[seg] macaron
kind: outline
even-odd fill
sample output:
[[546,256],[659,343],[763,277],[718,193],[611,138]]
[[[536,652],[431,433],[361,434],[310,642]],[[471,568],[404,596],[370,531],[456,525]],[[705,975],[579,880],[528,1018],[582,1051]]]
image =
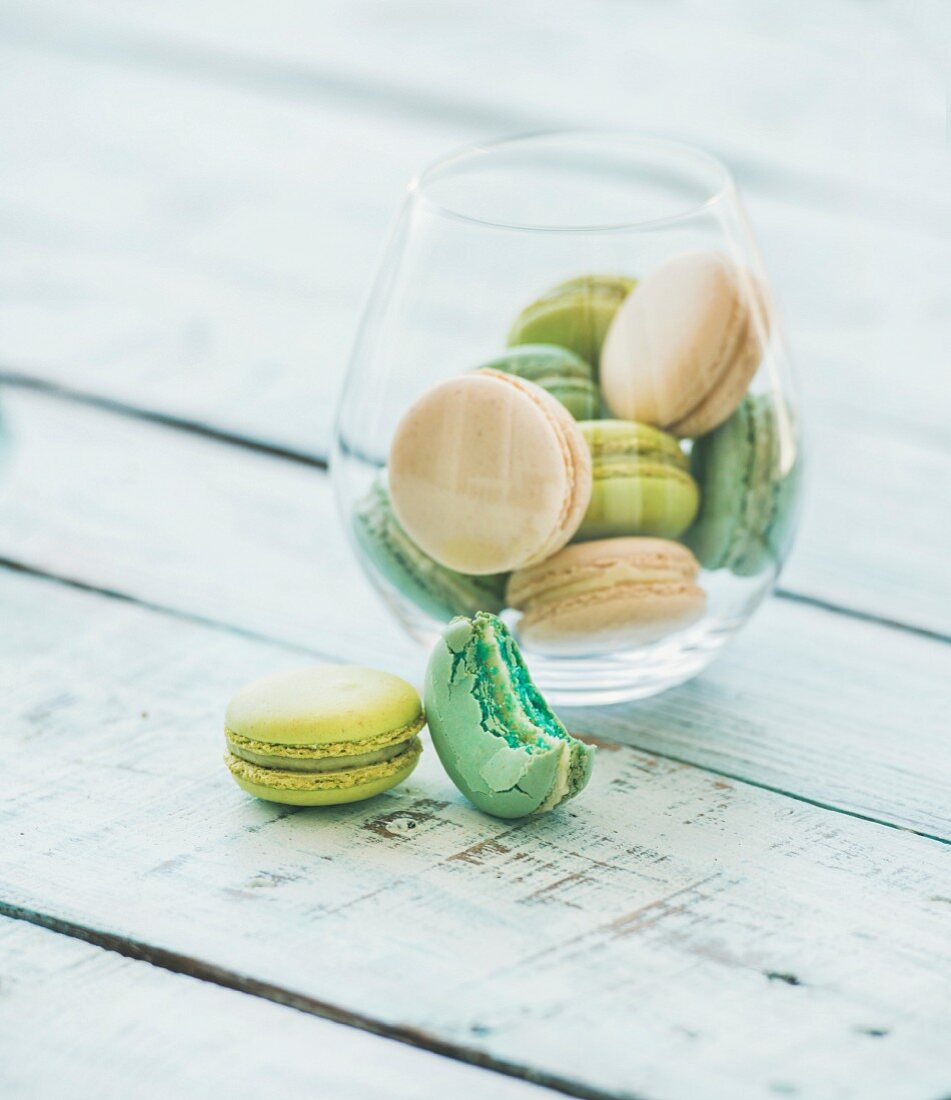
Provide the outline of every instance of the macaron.
[[494,370],[481,370],[442,382],[422,396],[405,414],[396,428],[389,459],[389,489],[395,516],[414,543],[438,563],[457,572],[475,575],[504,573],[550,556],[574,536],[587,508],[591,492],[591,458],[586,442],[568,410],[543,389],[526,379]]
[[624,535],[653,535],[674,539],[687,530],[696,515],[699,503],[698,487],[688,471],[689,461],[675,438],[651,426],[630,421],[607,419],[579,423],[592,455],[593,485],[589,506],[577,535],[576,540],[598,539]]
[[766,332],[767,317],[751,275],[719,252],[685,252],[666,261],[642,279],[617,311],[604,340],[601,363],[601,386],[606,405],[614,416],[653,424],[681,438],[705,435],[729,417],[745,393],[759,363]]
[[465,575],[446,568],[427,555],[410,539],[394,515],[385,479],[381,477],[372,484],[368,492],[356,505],[353,517],[353,530],[364,555],[388,583],[427,614],[446,622],[458,615],[470,615],[480,610],[495,612],[504,607],[504,592],[507,574],[479,576]]
[[334,665],[308,668],[274,675],[250,684],[236,694],[228,705],[225,721],[226,751],[225,761],[236,782],[246,792],[264,800],[286,804],[310,806],[346,803],[370,798],[405,780],[415,768],[422,749],[417,736],[425,721],[419,696],[410,684],[387,672],[356,666]]
[[797,505],[800,466],[797,440],[784,408],[776,404],[770,394],[746,396],[732,416],[714,432],[696,441],[691,454],[691,468],[701,488],[701,505],[696,521],[684,539],[704,567],[711,570],[726,568],[738,576],[753,576],[768,568],[779,566],[788,551]]
[[517,645],[505,625],[493,615],[481,613],[470,619],[460,618],[448,624],[430,656],[425,676],[424,698],[434,746],[448,774],[462,793],[478,808],[498,818],[518,818],[547,812],[584,789],[590,776],[596,749],[570,736],[532,681]]
[[510,330],[507,341],[510,346],[526,344],[553,344],[573,351],[594,368],[596,377],[604,337],[618,308],[637,283],[635,279],[615,274],[593,274],[573,278],[558,284],[521,311]]
[[622,537],[574,544],[539,565],[513,573],[509,580],[507,596],[509,605],[523,612],[516,628],[522,641],[538,652],[559,655],[587,655],[621,650],[657,641],[696,622],[705,612],[706,594],[695,582],[700,568],[690,551],[679,543],[657,538]]
[[513,374],[536,383],[568,409],[576,420],[594,419],[600,414],[600,393],[592,378],[592,366],[569,349],[553,345],[525,344],[511,349],[507,354],[487,363],[484,367]]

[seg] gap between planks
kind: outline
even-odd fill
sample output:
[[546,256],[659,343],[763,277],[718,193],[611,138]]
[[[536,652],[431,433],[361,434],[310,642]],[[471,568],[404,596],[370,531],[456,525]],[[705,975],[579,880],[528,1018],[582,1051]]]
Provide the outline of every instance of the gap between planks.
[[[224,444],[309,467],[325,473],[329,472],[329,459],[315,453],[308,453],[244,435],[216,428],[206,423],[148,409],[0,368],[0,383],[60,401],[91,408],[116,416],[152,424],[173,431],[179,431],[220,444]],[[820,610],[908,633],[942,643],[951,643],[951,634],[824,599],[780,586],[772,592],[776,597],[814,607]],[[224,621],[188,615],[165,606],[137,600],[117,590],[91,585],[60,574],[38,570],[34,574],[105,595],[123,598],[198,621],[240,630]],[[27,562],[0,556],[0,565],[28,572],[33,571]],[[268,635],[250,632],[250,636],[278,640]]]
[[[21,562],[0,556],[0,568],[36,579],[93,595],[125,603],[184,622],[188,622],[249,639],[280,647],[289,651],[338,663],[342,658],[324,650],[292,642],[270,633],[241,627],[228,621],[186,612],[172,606],[144,600],[131,594],[45,571]],[[674,753],[666,752],[653,745],[643,746],[633,742],[624,742],[625,746],[640,751],[760,790],[779,795],[816,808],[897,831],[911,834],[947,846],[951,845],[951,840],[941,835],[847,808],[725,769],[718,768],[708,763],[699,763]],[[828,613],[856,617],[849,612],[806,600],[810,605]],[[904,631],[908,628],[872,619],[878,625]]]
[[186,976],[290,1008],[294,1010],[492,1072],[538,1085],[579,1100],[648,1100],[643,1095],[592,1088],[581,1082],[542,1072],[457,1044],[443,1040],[420,1029],[387,1025],[365,1014],[352,1012],[316,998],[294,992],[272,983],[249,977],[194,957],[154,946],[0,900],[0,916],[27,923],[73,938],[130,959],[147,963],[165,971]]

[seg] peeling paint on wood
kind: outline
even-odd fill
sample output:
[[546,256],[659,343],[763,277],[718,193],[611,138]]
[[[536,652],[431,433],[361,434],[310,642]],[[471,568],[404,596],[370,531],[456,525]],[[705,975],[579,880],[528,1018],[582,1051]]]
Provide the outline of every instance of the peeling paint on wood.
[[[24,578],[6,578],[2,588],[27,594],[32,616],[1,640],[19,656],[6,664],[7,745],[34,727],[24,719],[51,687],[71,700],[46,718],[42,737],[4,761],[0,827],[24,834],[0,854],[0,898],[151,943],[381,1021],[598,1089],[654,1096],[693,1096],[700,1080],[706,1096],[768,1095],[778,1081],[813,1096],[893,1097],[912,1075],[924,1095],[938,1091],[946,1064],[948,927],[949,847],[821,809],[626,748],[600,755],[591,786],[582,798],[547,818],[515,824],[492,821],[472,809],[453,791],[430,748],[410,782],[372,802],[316,813],[269,806],[243,796],[220,763],[220,709],[237,682],[288,660],[281,649]],[[44,779],[54,768],[60,780],[53,791]],[[873,1042],[867,1027],[890,1032]]]

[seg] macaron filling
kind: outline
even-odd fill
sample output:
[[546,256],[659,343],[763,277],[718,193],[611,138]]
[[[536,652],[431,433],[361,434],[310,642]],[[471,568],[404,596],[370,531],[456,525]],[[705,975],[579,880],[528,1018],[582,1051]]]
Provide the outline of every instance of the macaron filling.
[[394,776],[398,782],[411,772],[422,751],[422,744],[417,736],[399,745],[400,751],[390,759],[360,766],[353,765],[353,758],[335,758],[338,762],[347,765],[330,770],[313,772],[297,770],[283,766],[279,768],[265,767],[238,756],[229,750],[225,756],[225,762],[235,778],[262,790],[294,791],[344,790],[383,781],[380,791],[391,785]]
[[487,732],[503,740],[510,748],[522,750],[529,755],[559,753],[554,784],[535,812],[545,812],[582,789],[588,780],[594,750],[573,738],[550,708],[534,684],[515,643],[504,624],[490,614],[478,614],[473,621],[474,629],[469,643],[454,655],[453,668],[462,664],[473,680],[473,694],[481,710],[481,726]]
[[[397,744],[365,753],[340,756],[291,756],[274,753],[267,754],[256,752],[235,743],[229,737],[228,744],[230,752],[241,759],[264,768],[274,768],[304,773],[319,773],[337,771],[349,768],[359,768],[391,760],[407,750],[410,741],[404,741]],[[278,750],[284,746],[273,746]]]

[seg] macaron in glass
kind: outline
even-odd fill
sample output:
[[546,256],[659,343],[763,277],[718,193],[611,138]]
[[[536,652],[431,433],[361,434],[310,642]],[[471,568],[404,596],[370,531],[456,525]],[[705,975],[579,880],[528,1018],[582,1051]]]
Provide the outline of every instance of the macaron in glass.
[[546,391],[526,379],[495,370],[481,370],[442,382],[424,394],[400,419],[391,445],[388,472],[390,495],[396,517],[413,542],[438,563],[457,572],[475,575],[504,573],[550,556],[569,541],[581,523],[591,495],[591,459],[588,447],[572,415]]
[[691,458],[692,469],[701,489],[700,513],[685,540],[706,570],[728,569],[737,576],[752,576],[779,566],[788,551],[796,514],[801,465],[797,442],[783,407],[764,394],[747,396],[726,423],[694,443]]
[[411,685],[388,672],[356,666],[330,665],[282,673],[254,682],[237,693],[229,703],[225,717],[226,763],[237,784],[248,793],[265,800],[290,805],[316,806],[355,802],[375,796],[405,780],[415,768],[422,750],[418,735],[425,722],[420,697]]
[[356,505],[353,517],[354,534],[366,558],[385,580],[411,602],[432,617],[446,621],[458,615],[470,615],[480,610],[497,613],[504,605],[504,592],[507,574],[465,575],[439,564],[413,542],[394,516],[385,477],[381,475],[371,486],[369,491]]
[[570,545],[543,563],[513,573],[508,582],[507,602],[523,612],[516,628],[523,643],[543,654],[587,656],[655,642],[698,621],[705,612],[706,594],[696,582],[700,567],[691,552],[678,542],[648,537],[620,537]]
[[635,279],[617,274],[592,274],[569,279],[554,286],[538,299],[523,309],[510,329],[507,342],[510,346],[526,344],[545,344],[561,346],[572,351],[592,366],[596,377],[605,335],[619,307],[637,283]]
[[511,348],[508,353],[484,365],[485,368],[498,370],[525,378],[537,384],[567,408],[576,420],[594,419],[600,415],[600,393],[592,379],[593,373],[591,365],[567,348],[541,344],[526,344]]
[[504,624],[494,616],[481,613],[471,619],[459,618],[448,625],[431,653],[425,676],[424,696],[431,735],[439,758],[455,785],[478,808],[498,818],[518,818],[545,813],[578,794],[589,781],[596,749],[571,736],[535,686],[515,641]]
[[674,437],[648,425],[622,420],[607,419],[579,423],[592,455],[593,483],[591,499],[575,540],[598,539],[624,535],[647,535],[676,538],[689,528],[697,512],[699,501],[697,485],[688,471],[689,460]]
[[678,254],[644,276],[617,311],[604,340],[601,359],[601,385],[605,403],[613,416],[653,424],[681,438],[705,435],[729,417],[745,393],[758,366],[767,331],[767,315],[751,274],[720,252],[702,251]]

